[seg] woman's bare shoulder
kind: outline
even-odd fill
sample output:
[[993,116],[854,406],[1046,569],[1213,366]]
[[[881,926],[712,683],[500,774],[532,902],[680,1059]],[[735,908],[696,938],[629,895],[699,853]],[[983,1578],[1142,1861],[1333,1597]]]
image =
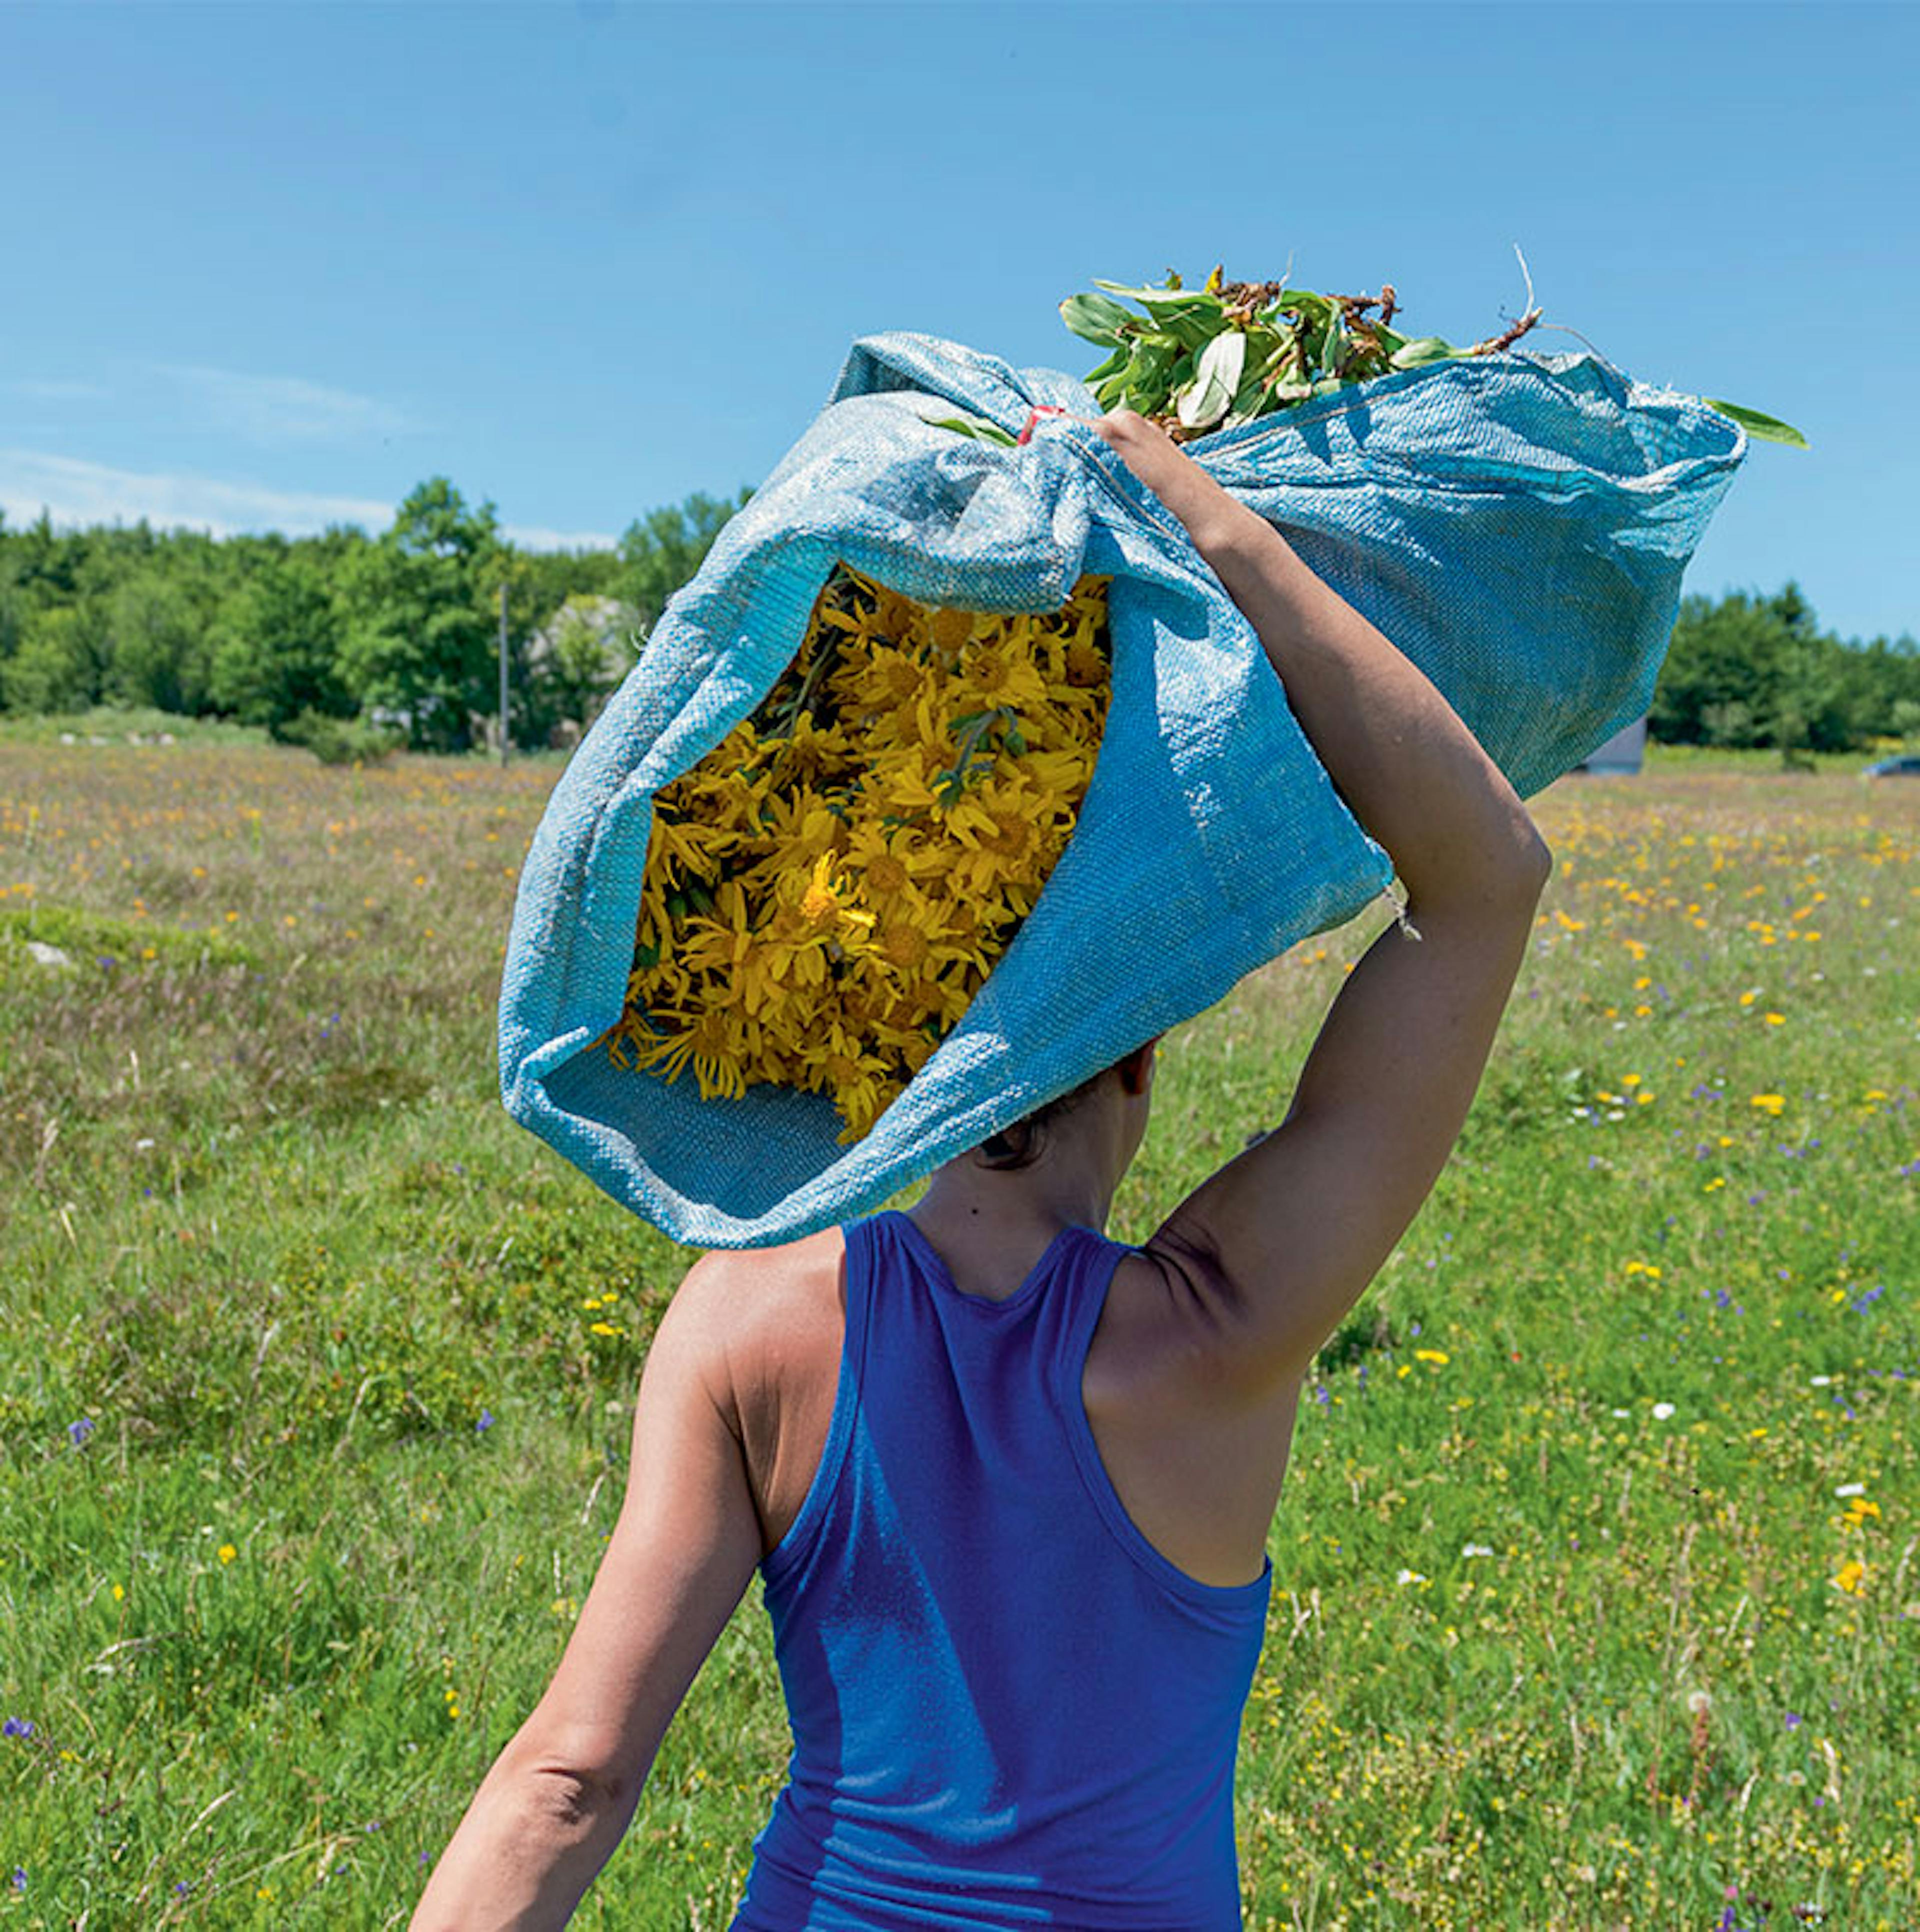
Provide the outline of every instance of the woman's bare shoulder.
[[822,1354],[836,1363],[844,1322],[844,1238],[837,1227],[776,1246],[752,1250],[708,1251],[694,1262],[677,1288],[662,1328],[671,1322],[686,1344],[712,1360],[724,1360],[736,1389],[748,1388],[770,1372],[814,1366],[812,1358]]
[[793,1520],[812,1481],[830,1423],[844,1334],[844,1239],[837,1228],[778,1246],[753,1250],[716,1250],[702,1256],[686,1276],[662,1325],[680,1322],[700,1355],[710,1388],[740,1448],[766,1550],[776,1546]]

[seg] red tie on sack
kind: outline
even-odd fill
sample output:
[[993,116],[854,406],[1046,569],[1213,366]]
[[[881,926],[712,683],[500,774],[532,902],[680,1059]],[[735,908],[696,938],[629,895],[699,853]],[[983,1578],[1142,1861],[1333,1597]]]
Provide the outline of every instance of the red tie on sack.
[[1036,426],[1043,417],[1069,413],[1063,406],[1039,405],[1031,408],[1024,426],[1016,440],[1017,446],[1024,446],[1030,442]]

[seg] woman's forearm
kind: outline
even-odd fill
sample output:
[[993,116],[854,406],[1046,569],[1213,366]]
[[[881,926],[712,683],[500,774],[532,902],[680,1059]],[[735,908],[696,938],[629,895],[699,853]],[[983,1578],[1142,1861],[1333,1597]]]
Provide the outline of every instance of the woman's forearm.
[[625,1833],[638,1795],[600,1791],[572,1774],[545,1769],[518,1759],[511,1744],[490,1772],[432,1874],[410,1923],[416,1932],[540,1932],[563,1927]]
[[1388,853],[1412,902],[1430,904],[1452,897],[1479,898],[1513,881],[1537,890],[1546,866],[1546,848],[1513,788],[1436,687],[1390,641],[1307,567],[1272,526],[1249,510],[1203,554],[1256,629],[1299,722],[1351,809]]
[[1102,436],[1184,523],[1197,548],[1256,631],[1300,724],[1351,809],[1389,854],[1412,902],[1428,904],[1538,890],[1546,868],[1546,849],[1516,794],[1437,689],[1384,635],[1306,566],[1274,527],[1226,491],[1150,424],[1124,414],[1104,420]]

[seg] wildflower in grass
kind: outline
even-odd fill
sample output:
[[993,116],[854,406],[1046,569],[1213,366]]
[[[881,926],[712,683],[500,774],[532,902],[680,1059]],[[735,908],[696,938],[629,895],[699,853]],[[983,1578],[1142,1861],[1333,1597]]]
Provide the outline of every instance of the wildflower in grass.
[[67,1425],[67,1432],[71,1446],[76,1448],[84,1446],[94,1431],[96,1426],[92,1418],[82,1417]]
[[1490,1557],[1495,1554],[1491,1546],[1469,1541],[1463,1546],[1461,1554],[1463,1558],[1470,1559]]
[[1784,1723],[1786,1728],[1794,1730],[1799,1728],[1804,1721],[1799,1713],[1788,1710],[1784,1714]]
[[0,1736],[7,1738],[29,1738],[34,1735],[35,1726],[31,1721],[16,1716],[9,1716],[0,1726]]
[[1750,1096],[1750,1106],[1774,1118],[1778,1118],[1783,1112],[1785,1103],[1784,1096],[1777,1093],[1755,1094]]
[[1414,1351],[1416,1360],[1440,1366],[1448,1365],[1450,1358],[1446,1352],[1432,1348],[1422,1348]]
[[1857,1596],[1864,1595],[1864,1582],[1867,1573],[1866,1566],[1858,1560],[1849,1558],[1830,1580],[1833,1586],[1845,1594]]
[[221,1544],[217,1552],[218,1558],[223,1566],[230,1564],[238,1557],[237,1548],[230,1542]]
[[1403,1568],[1398,1573],[1396,1578],[1396,1585],[1402,1586],[1414,1586],[1425,1588],[1430,1586],[1430,1579],[1423,1574],[1411,1569]]
[[496,1420],[490,1410],[483,1408],[475,1424],[476,1434],[483,1434],[494,1426]]
[[16,1891],[23,1891],[27,1888],[28,1882],[27,1873],[23,1868],[17,1866],[14,1868],[11,1875],[11,1882]]
[[1652,1406],[1651,1412],[1654,1420],[1663,1420],[1669,1419],[1676,1413],[1675,1404],[1663,1401],[1655,1402]]

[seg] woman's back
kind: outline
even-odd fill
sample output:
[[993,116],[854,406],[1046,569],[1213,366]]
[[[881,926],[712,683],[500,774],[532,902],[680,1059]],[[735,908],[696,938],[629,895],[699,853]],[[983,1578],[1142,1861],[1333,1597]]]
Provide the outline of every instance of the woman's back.
[[[855,1244],[896,1243],[886,1268],[830,1231],[778,1250],[704,1256],[682,1282],[649,1347],[621,1516],[553,1684],[490,1772],[420,1906],[422,1926],[560,1925],[623,1833],[674,1709],[764,1559],[800,1727],[796,1792],[767,1836],[763,1869],[800,1892],[752,1899],[746,1925],[955,1924],[912,1904],[884,1904],[887,1870],[923,1897],[943,1860],[967,1871],[958,1924],[1211,1928],[1237,1922],[1230,1851],[1220,1847],[1233,1747],[1216,1723],[1244,1696],[1258,1636],[1265,1546],[1306,1366],[1392,1250],[1453,1147],[1532,932],[1548,855],[1514,790],[1418,670],[1156,430],[1124,414],[1098,427],[1135,476],[1179,520],[1252,626],[1332,782],[1395,862],[1408,904],[1344,980],[1276,1126],[1191,1191],[1139,1250],[1097,1237],[1146,1130],[1153,1042],[1106,1070],[1036,1142],[982,1146],[937,1168],[911,1220],[987,1305],[948,1295],[893,1216],[856,1226]],[[862,1358],[886,1362],[836,1457],[824,1455],[845,1337],[857,1324]],[[1051,1294],[1012,1294],[1000,1264],[1045,1253]],[[1154,908],[1112,938],[1151,970]],[[825,1463],[818,1533],[800,1518]],[[864,1888],[859,1904],[826,1902],[829,1886]]]
[[738,1924],[743,1928],[1234,1927],[1240,1922],[1231,1803],[1237,1731],[1263,1632],[1268,1580],[1216,1588],[1176,1569],[1135,1527],[1106,1475],[1081,1398],[1084,1361],[1117,1266],[1134,1252],[1082,1226],[1063,1229],[1019,1288],[998,1300],[960,1292],[940,1256],[907,1216],[885,1214],[845,1231],[844,1346],[832,1421],[805,1502],[762,1567],[796,1742],[790,1780],[764,1835]]

